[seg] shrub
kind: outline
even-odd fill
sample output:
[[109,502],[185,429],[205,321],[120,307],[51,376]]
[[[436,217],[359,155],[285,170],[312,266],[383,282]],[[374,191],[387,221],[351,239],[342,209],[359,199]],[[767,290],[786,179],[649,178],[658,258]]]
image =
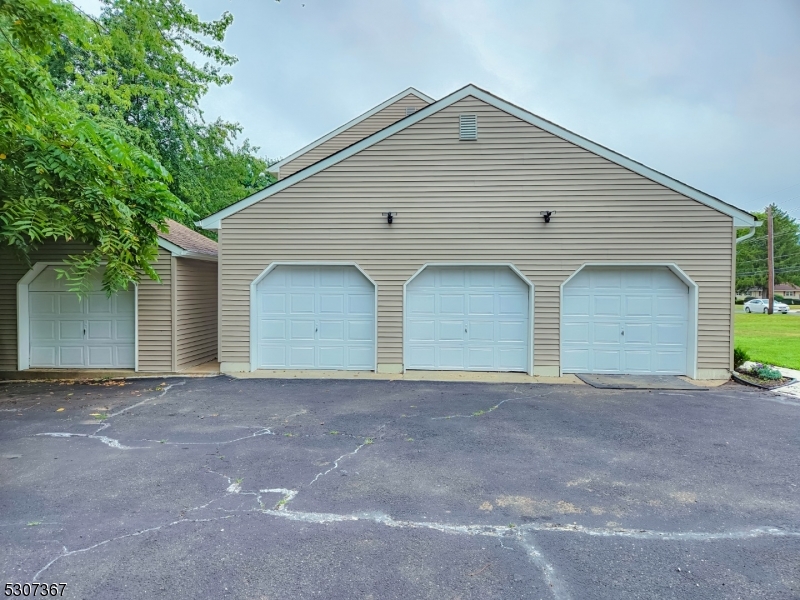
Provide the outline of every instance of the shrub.
[[737,346],[734,350],[734,356],[733,354],[734,364],[734,368],[737,369],[745,362],[750,360],[748,353],[742,348]]
[[782,378],[781,373],[775,369],[765,365],[761,365],[756,368],[754,372],[759,378],[767,380],[778,380]]

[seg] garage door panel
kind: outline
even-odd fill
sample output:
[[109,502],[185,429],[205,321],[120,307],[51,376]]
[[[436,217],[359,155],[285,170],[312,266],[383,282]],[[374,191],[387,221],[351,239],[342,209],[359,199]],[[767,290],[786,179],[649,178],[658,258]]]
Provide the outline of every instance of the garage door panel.
[[345,348],[342,346],[319,346],[319,367],[325,369],[340,369],[344,368],[345,362]]
[[60,293],[58,296],[58,314],[64,315],[73,314],[83,314],[83,304],[76,294],[64,293]]
[[653,367],[651,363],[652,355],[650,351],[640,351],[625,349],[625,367],[629,373],[649,373],[653,372]]
[[[685,374],[688,337],[688,287],[666,267],[587,267],[564,285],[562,313],[562,372],[640,373],[658,373]],[[587,315],[583,312],[587,304],[591,309]]]
[[528,336],[527,325],[527,320],[519,320],[517,321],[502,321],[497,324],[498,333],[497,337],[497,341],[501,342],[518,343],[525,344]]
[[473,369],[491,369],[494,365],[494,351],[493,347],[481,348],[472,347],[468,349],[468,368]]
[[373,369],[375,341],[375,287],[356,267],[338,266],[283,265],[275,268],[259,283],[257,291],[258,299],[257,364],[258,368],[359,369]]
[[348,300],[348,315],[374,315],[374,291],[373,294],[350,294],[347,296]]
[[593,353],[594,366],[594,370],[598,372],[619,372],[621,369],[621,352],[618,350],[595,349]]
[[620,344],[620,334],[621,328],[619,323],[614,323],[594,322],[592,328],[592,336],[591,340],[596,344]]
[[408,295],[409,314],[418,315],[416,314],[431,315],[435,314],[435,295],[431,293],[429,294],[420,294]]
[[591,313],[596,317],[617,317],[621,316],[621,308],[622,304],[621,297],[617,295],[595,295]]
[[58,346],[58,354],[59,358],[57,366],[64,367],[81,367],[88,366],[85,361],[85,347],[81,346]]
[[[114,320],[115,332],[115,340],[121,342],[133,342],[135,335],[134,319],[122,318],[118,318]],[[130,345],[129,349],[131,354],[133,353],[133,345]],[[127,346],[121,345],[117,345],[118,348],[127,348]],[[126,361],[122,362],[126,364],[133,364]]]
[[352,320],[347,321],[348,334],[346,339],[350,341],[361,341],[366,342],[371,341],[374,335],[374,322],[367,320],[360,320],[358,321]]
[[653,298],[650,296],[641,296],[625,295],[625,309],[624,316],[629,317],[644,317],[649,318],[653,312]]
[[503,370],[514,370],[519,369],[519,365],[525,364],[527,356],[527,349],[524,345],[516,348],[499,348],[496,350],[499,367]]
[[562,342],[567,343],[571,343],[569,342],[588,344],[590,339],[589,334],[589,323],[582,323],[570,322],[564,324],[562,334]]
[[290,296],[290,309],[292,314],[301,314],[299,313],[313,314],[315,310],[315,293],[292,293]]
[[448,346],[439,346],[439,366],[444,369],[463,369],[465,364],[465,349],[460,346],[456,347]]
[[624,341],[626,345],[633,344],[645,344],[650,345],[653,341],[653,325],[650,323],[634,323],[626,322],[624,331],[625,333],[625,339]]
[[470,321],[468,327],[468,334],[467,339],[472,342],[493,342],[495,339],[495,325],[494,321],[483,322],[479,321]]
[[265,314],[282,315],[286,314],[286,293],[265,293],[260,296],[260,313]]
[[590,314],[590,308],[591,296],[587,295],[570,295],[563,298],[563,311],[564,316],[575,316],[588,317]]
[[86,335],[88,340],[113,340],[113,322],[110,320],[100,320],[94,319],[88,321],[88,325]]
[[83,340],[84,336],[84,320],[60,320],[58,323],[58,340],[64,341]]
[[320,320],[319,322],[318,337],[320,340],[331,341],[345,341],[345,323],[341,320],[332,321]]
[[55,341],[56,337],[57,321],[53,320],[31,320],[30,335],[31,340],[35,342],[42,341]]
[[575,349],[573,348],[565,348],[562,352],[562,359],[563,363],[562,368],[565,372],[591,372],[591,367],[589,363],[589,352],[588,348]]
[[671,352],[662,350],[660,350],[655,353],[655,368],[656,372],[670,374],[674,373],[685,368],[686,360],[686,353],[682,351]]
[[31,365],[46,368],[54,368],[58,367],[56,355],[58,349],[54,346],[40,347],[42,346],[31,346],[30,359]]
[[469,294],[469,315],[494,315],[494,294]]
[[113,347],[107,346],[93,346],[89,345],[87,350],[88,354],[88,366],[92,368],[102,368],[114,366],[114,351]]
[[320,303],[319,309],[321,314],[344,314],[344,309],[345,307],[343,294],[335,294],[321,293],[319,297]]
[[374,361],[374,351],[372,346],[348,346],[346,350],[348,354],[348,360],[347,364],[352,368],[367,369],[371,369]]
[[439,323],[439,332],[438,339],[445,341],[460,341],[464,339],[464,321],[440,320]]
[[262,333],[262,339],[267,340],[283,340],[286,336],[286,321],[282,319],[262,319],[260,322],[260,329]]
[[104,294],[91,294],[88,296],[89,310],[92,314],[111,314],[113,311],[112,302],[113,302],[112,298],[108,297]]
[[406,349],[406,367],[410,369],[479,370],[525,371],[528,359],[528,286],[508,267],[443,267],[427,268],[411,281],[406,288],[406,301],[407,311],[405,323]]
[[289,339],[293,341],[302,340],[315,340],[315,320],[306,320],[292,319],[289,323],[289,331],[290,329]]
[[315,367],[315,359],[316,357],[315,346],[308,345],[310,346],[289,346],[289,362],[288,366],[292,368],[311,368]]
[[134,348],[133,344],[127,345],[118,344],[113,347],[116,353],[116,360],[115,364],[122,365],[133,365],[135,360],[134,353]]
[[522,316],[526,316],[528,311],[528,299],[527,294],[512,294],[498,293],[499,305],[498,313],[501,315]]
[[409,323],[408,339],[411,341],[432,341],[436,339],[435,330],[436,326],[434,320],[414,320]]
[[439,309],[440,314],[457,315],[465,315],[465,298],[463,294],[443,294],[439,296],[440,300]]
[[57,295],[53,293],[41,292],[30,293],[29,302],[31,314],[42,315],[53,315],[57,313],[56,307],[57,305]]

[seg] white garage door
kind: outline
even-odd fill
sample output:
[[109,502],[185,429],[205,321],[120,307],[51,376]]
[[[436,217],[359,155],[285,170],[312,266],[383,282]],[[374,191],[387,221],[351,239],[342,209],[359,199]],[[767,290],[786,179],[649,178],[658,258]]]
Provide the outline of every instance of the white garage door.
[[258,368],[370,370],[375,369],[375,287],[357,268],[348,266],[285,266],[275,267],[257,286],[258,333]]
[[101,274],[95,274],[92,279],[93,292],[81,299],[75,293],[67,291],[65,281],[57,279],[55,267],[48,267],[29,284],[30,353],[29,358],[30,367],[49,368],[134,368],[134,310],[135,294],[133,290],[119,292],[109,297],[101,289]]
[[689,292],[687,285],[665,267],[619,268],[586,267],[564,286],[562,314],[562,371],[572,373],[685,374],[687,359]]
[[413,369],[497,371],[527,371],[529,344],[529,286],[507,267],[428,267],[408,284],[406,292],[407,311],[406,320],[406,368]]

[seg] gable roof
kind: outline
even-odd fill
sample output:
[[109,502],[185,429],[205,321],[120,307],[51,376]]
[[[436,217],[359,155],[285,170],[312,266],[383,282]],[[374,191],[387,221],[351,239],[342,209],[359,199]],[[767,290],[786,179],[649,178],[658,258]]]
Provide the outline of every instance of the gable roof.
[[756,218],[747,212],[605,147],[587,139],[470,84],[374,134],[282,180],[198,222],[197,225],[209,229],[219,229],[224,219],[309,177],[365,149],[463,99],[471,96],[512,115],[539,128],[632,171],[683,195],[697,201],[733,218],[734,227],[756,227]]
[[343,132],[351,128],[405,97],[411,94],[429,103],[433,103],[434,99],[420,92],[412,87],[410,87],[405,90],[397,94],[371,109],[311,143],[285,158],[269,166],[268,171],[275,174],[279,173],[281,166],[287,164],[317,147]]
[[165,219],[169,229],[168,233],[158,232],[159,240],[159,246],[170,252],[175,256],[179,256],[209,260],[217,260],[218,254],[218,247],[217,243],[201,234],[171,219]]

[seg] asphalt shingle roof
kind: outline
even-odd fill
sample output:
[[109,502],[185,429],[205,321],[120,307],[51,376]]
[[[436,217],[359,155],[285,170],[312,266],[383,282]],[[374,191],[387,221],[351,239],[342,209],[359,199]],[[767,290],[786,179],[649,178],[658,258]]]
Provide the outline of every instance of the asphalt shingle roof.
[[216,256],[218,255],[218,247],[217,243],[199,233],[192,230],[185,226],[170,219],[165,220],[169,228],[169,232],[165,234],[159,231],[158,236],[174,244],[187,251]]

